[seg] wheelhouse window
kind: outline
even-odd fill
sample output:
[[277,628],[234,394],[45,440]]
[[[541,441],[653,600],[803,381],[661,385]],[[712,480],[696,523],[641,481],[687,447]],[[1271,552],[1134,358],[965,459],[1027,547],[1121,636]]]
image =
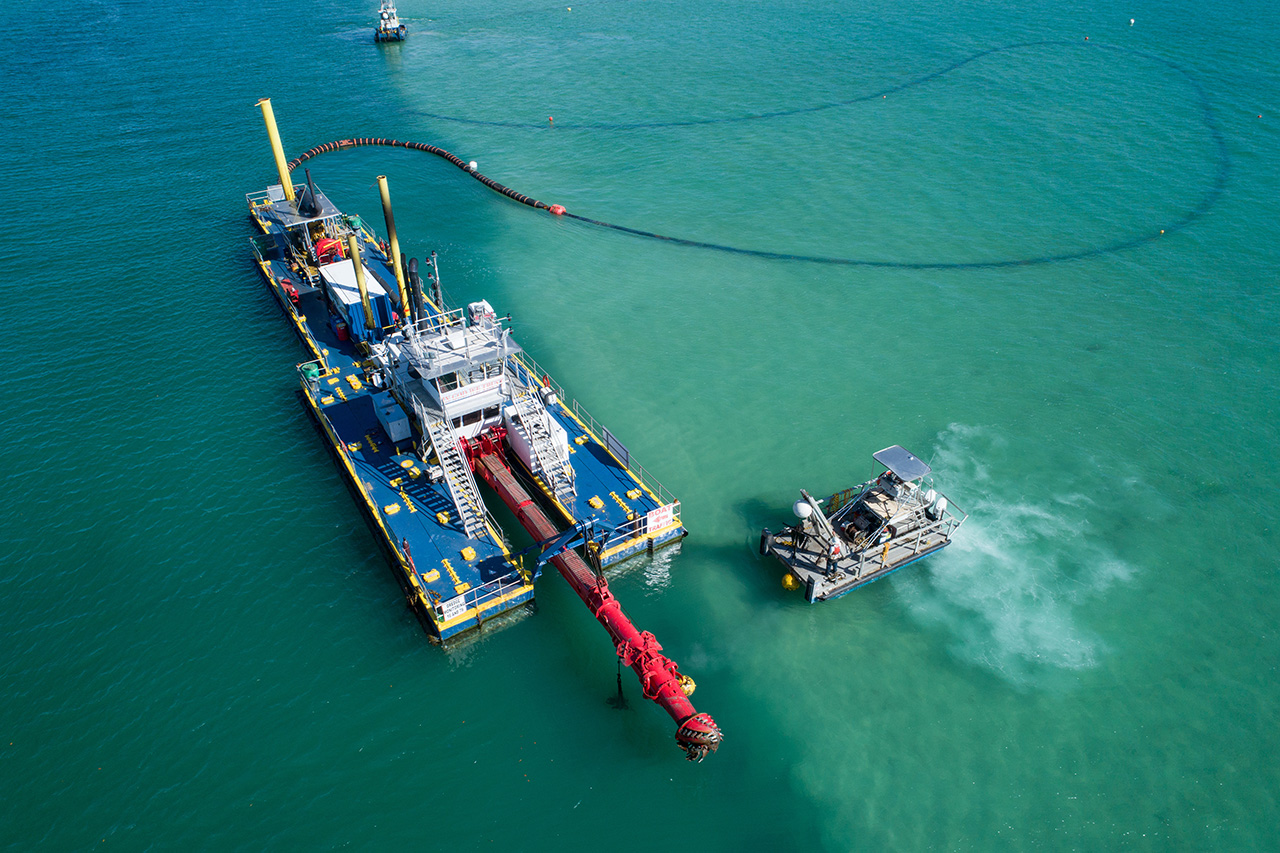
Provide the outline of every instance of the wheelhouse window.
[[441,392],[447,392],[458,388],[461,384],[459,380],[458,374],[455,372],[442,375],[437,378],[437,386]]

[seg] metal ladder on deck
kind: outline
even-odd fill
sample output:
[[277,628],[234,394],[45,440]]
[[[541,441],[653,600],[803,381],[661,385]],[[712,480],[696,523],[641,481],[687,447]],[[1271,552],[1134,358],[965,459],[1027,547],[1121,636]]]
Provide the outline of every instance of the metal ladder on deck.
[[567,506],[571,497],[576,495],[575,472],[563,448],[555,439],[548,421],[549,415],[541,399],[534,390],[525,390],[514,397],[513,401],[524,432],[528,440],[539,469],[532,473],[540,474],[559,502]]
[[414,406],[419,422],[433,449],[443,471],[446,484],[467,536],[478,540],[486,534],[486,508],[480,496],[474,476],[459,446],[459,441],[447,420],[432,416],[414,399]]

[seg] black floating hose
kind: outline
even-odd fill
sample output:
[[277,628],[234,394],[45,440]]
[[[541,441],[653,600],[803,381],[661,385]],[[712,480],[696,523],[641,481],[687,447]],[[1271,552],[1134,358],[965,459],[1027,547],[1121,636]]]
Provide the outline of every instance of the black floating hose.
[[[464,171],[488,187],[516,201],[531,207],[556,212],[552,206],[515,191],[473,169],[459,157],[439,147],[422,143],[408,142],[383,138],[353,138],[330,142],[311,148],[287,164],[290,172],[306,161],[323,153],[360,146],[375,146],[402,147],[426,152],[441,157]],[[558,210],[563,213],[563,207]]]
[[[1161,64],[1182,76],[1196,94],[1202,122],[1214,144],[1217,173],[1199,201],[1176,220],[1142,234],[1118,238],[1107,244],[1057,254],[965,262],[931,261],[895,261],[806,255],[746,248],[670,236],[566,213],[564,206],[546,204],[515,191],[479,173],[455,155],[434,145],[379,138],[342,139],[311,148],[288,164],[289,171],[318,154],[363,145],[377,145],[408,148],[431,153],[450,162],[486,186],[518,202],[591,225],[634,236],[682,246],[764,259],[834,265],[915,270],[960,270],[1016,267],[1084,259],[1134,248],[1180,230],[1202,217],[1215,205],[1226,188],[1231,162],[1225,139],[1215,117],[1207,93],[1188,69],[1164,57],[1130,48],[1098,44],[1092,48],[1141,57]],[[830,103],[751,115],[690,121],[581,125],[578,129],[621,130],[685,127],[695,125],[778,118],[840,107],[879,98],[927,83],[984,57],[1011,51],[1063,46],[1084,47],[1077,42],[1043,41],[1010,45],[977,52],[917,78],[875,92]],[[438,119],[507,127],[542,127],[538,125],[474,121],[455,117],[426,114]]]

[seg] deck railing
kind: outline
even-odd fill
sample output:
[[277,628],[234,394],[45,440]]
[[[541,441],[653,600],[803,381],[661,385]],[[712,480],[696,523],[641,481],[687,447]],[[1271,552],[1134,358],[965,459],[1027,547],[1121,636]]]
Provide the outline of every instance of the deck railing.
[[255,206],[273,203],[268,190],[246,193],[246,202],[251,208]]
[[953,507],[949,503],[939,519],[872,546],[863,548],[859,555],[855,576],[861,577],[869,565],[873,570],[886,564],[889,553],[896,548],[909,547],[913,557],[919,554],[926,537],[938,536],[941,542],[949,541],[954,532],[969,517],[963,511]]
[[[607,433],[612,435],[587,412],[576,399],[569,400],[561,386],[543,370],[527,352],[521,352],[512,356],[529,374],[532,381],[544,384],[555,392],[557,396],[587,427],[595,439],[608,449],[602,436]],[[678,503],[673,495],[654,477],[628,452],[628,460],[618,460],[629,470],[658,498],[660,505],[675,504],[678,516]]]
[[443,310],[433,313],[414,322],[413,327],[414,331],[423,334],[433,335],[441,332],[448,328],[453,327],[463,328],[465,324],[463,317],[464,311],[460,308]]
[[[645,513],[616,527],[604,544],[603,550],[607,551],[628,541],[655,531],[649,530],[649,514]],[[658,508],[670,507],[670,520],[662,527],[668,527],[673,523],[681,523],[681,505],[677,500]]]
[[[524,576],[518,571],[512,571],[507,574],[446,600],[437,600],[432,604],[438,622],[447,621],[446,604],[449,610],[457,609],[459,613],[473,609],[477,609],[477,618],[480,609],[488,602],[508,594],[526,583]],[[454,603],[461,599],[461,603]]]

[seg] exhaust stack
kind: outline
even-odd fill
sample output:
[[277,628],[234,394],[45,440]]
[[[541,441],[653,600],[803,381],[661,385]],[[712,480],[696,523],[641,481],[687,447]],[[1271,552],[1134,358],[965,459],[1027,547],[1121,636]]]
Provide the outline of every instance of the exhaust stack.
[[296,209],[300,215],[309,218],[319,216],[322,210],[314,184],[309,169],[305,170],[306,186],[303,197],[296,203]]
[[426,316],[421,278],[418,272],[418,258],[412,258],[407,261],[408,278],[414,304],[417,319],[421,319]]
[[291,203],[296,201],[293,187],[271,105],[270,98],[262,98],[257,105],[261,108],[271,143],[276,164],[280,179],[286,197]]
[[413,306],[409,299],[401,259],[398,241],[390,199],[388,183],[385,175],[379,175],[377,179],[380,191],[391,256],[391,265],[395,273],[399,290],[402,315],[408,320],[414,316]]

